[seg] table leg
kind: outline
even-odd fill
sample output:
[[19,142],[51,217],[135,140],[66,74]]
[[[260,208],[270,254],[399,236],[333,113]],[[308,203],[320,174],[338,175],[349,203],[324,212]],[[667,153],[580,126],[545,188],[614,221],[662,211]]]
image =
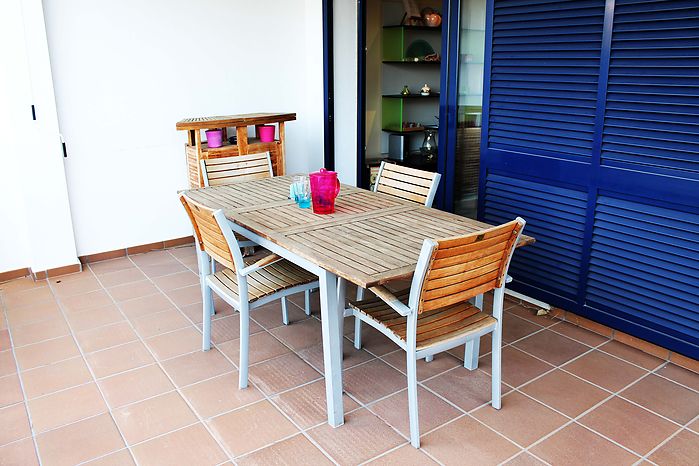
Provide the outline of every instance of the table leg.
[[337,304],[339,311],[340,315],[339,324],[339,328],[340,348],[341,354],[343,353],[344,339],[344,316],[346,297],[346,284],[347,282],[344,278],[338,277],[337,282]]
[[333,427],[338,427],[344,423],[344,416],[342,392],[342,343],[339,337],[342,326],[342,312],[338,303],[338,280],[335,274],[324,270],[319,276],[320,286],[321,319],[327,405],[328,423]]

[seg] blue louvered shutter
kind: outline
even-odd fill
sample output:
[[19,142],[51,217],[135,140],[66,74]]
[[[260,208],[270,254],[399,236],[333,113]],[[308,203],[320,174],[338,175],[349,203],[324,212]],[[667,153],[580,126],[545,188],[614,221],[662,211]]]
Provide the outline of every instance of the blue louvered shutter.
[[490,148],[521,151],[534,154],[553,154],[557,156],[590,158],[592,150],[604,12],[604,0],[547,1],[510,0],[495,2],[494,11],[487,143]]
[[678,1],[616,0],[602,151],[602,163],[622,167],[653,172],[667,170],[686,172],[687,176],[699,179],[699,2],[692,0]]

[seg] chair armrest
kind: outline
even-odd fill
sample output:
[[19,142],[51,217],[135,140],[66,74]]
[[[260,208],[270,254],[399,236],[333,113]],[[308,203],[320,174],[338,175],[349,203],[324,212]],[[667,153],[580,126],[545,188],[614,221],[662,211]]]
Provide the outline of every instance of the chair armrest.
[[279,261],[283,260],[283,258],[273,253],[267,256],[266,256],[252,264],[242,269],[238,272],[241,276],[245,276],[257,270],[261,269]]
[[387,304],[393,309],[401,315],[406,316],[410,314],[412,310],[398,299],[392,292],[385,287],[379,285],[368,289]]

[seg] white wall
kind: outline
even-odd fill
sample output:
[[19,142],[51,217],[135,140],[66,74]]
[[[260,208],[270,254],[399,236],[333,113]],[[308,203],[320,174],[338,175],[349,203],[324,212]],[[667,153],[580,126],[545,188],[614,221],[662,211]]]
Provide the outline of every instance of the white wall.
[[[0,88],[3,103],[0,107],[3,146],[0,152],[0,168],[2,175],[0,190],[3,201],[0,210],[2,225],[0,236],[0,271],[29,267],[35,272],[78,263],[75,246],[58,127],[42,10],[40,0],[10,0],[3,3],[0,27],[0,56],[3,64],[2,81]],[[31,119],[31,104],[36,106],[36,122]]]
[[341,181],[348,184],[356,185],[357,147],[357,2],[350,0],[334,0],[333,6],[334,20],[333,28],[334,40],[334,90],[335,104],[334,108],[335,148],[335,167]]
[[322,45],[322,15],[320,1],[256,0],[204,0],[197,2],[164,0],[103,2],[84,0],[44,0],[44,8],[60,127],[68,148],[66,169],[78,254],[84,255],[189,235],[192,231],[176,197],[177,190],[187,187],[184,148],[185,134],[174,131],[176,122],[185,117],[265,111],[296,112],[298,121],[287,123],[287,171],[313,171],[322,165],[323,132]]

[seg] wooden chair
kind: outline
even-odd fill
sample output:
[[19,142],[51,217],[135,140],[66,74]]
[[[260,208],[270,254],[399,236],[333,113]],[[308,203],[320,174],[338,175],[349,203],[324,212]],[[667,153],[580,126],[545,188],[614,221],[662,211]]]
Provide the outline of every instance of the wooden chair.
[[[240,312],[240,341],[239,386],[245,388],[248,382],[249,312],[254,309],[278,299],[284,300],[286,296],[319,287],[318,277],[273,253],[251,264],[244,263],[238,242],[222,210],[211,210],[181,194],[180,199],[192,223],[199,247],[198,255],[203,299],[203,335],[202,348],[205,352],[211,348],[211,317],[214,312],[212,291]],[[212,259],[223,266],[221,271],[209,273]]]
[[[201,171],[205,187],[222,185],[273,177],[273,167],[269,152],[253,154],[205,159],[201,159]],[[239,246],[245,248],[252,248],[258,245],[254,242],[235,232]],[[282,300],[283,322],[286,326],[289,322],[286,301]],[[305,313],[310,316],[310,296],[308,291],[305,295]]]
[[[380,192],[403,199],[415,202],[431,208],[441,178],[441,174],[416,169],[382,161],[374,184],[372,188],[373,192]],[[355,335],[361,335],[361,319],[355,318]],[[364,299],[365,289],[358,286],[356,297],[358,301]]]
[[227,157],[204,159],[201,160],[201,171],[205,187],[229,184],[257,179],[273,177],[273,168],[269,152]]
[[[406,352],[411,443],[416,449],[420,446],[418,416],[416,363],[418,359],[465,344],[467,353],[478,355],[480,336],[492,332],[492,406],[499,410],[501,406],[501,345],[504,291],[509,263],[525,224],[524,219],[518,219],[499,226],[462,236],[438,240],[425,239],[410,288],[394,293],[382,286],[372,287],[375,298],[350,303],[354,315],[385,334]],[[492,316],[471,304],[469,299],[495,289]],[[464,366],[471,370],[475,368],[466,358]]]
[[431,207],[438,187],[441,176],[440,174],[416,169],[382,161],[373,188],[373,192],[380,192]]

